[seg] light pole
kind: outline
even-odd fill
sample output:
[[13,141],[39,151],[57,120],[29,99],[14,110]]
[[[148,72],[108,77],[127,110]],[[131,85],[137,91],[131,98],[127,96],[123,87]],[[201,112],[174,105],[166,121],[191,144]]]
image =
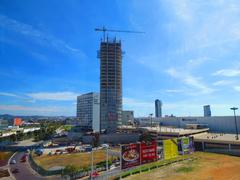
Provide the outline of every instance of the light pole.
[[151,119],[151,129],[152,127],[152,119],[153,113],[150,113],[149,115]]
[[103,146],[106,150],[106,179],[108,179],[108,168],[109,170],[108,165],[108,153],[109,145],[107,144],[103,144]]
[[93,148],[92,146],[91,155],[91,180],[93,180]]
[[238,133],[238,129],[237,124],[236,115],[235,111],[239,109],[236,107],[231,107],[233,108],[229,108],[234,111],[235,127],[236,129],[236,140],[239,140]]

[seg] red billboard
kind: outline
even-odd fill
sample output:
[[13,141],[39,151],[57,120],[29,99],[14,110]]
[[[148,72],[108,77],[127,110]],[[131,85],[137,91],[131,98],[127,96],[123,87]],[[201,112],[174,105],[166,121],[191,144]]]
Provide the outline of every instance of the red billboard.
[[121,168],[124,169],[129,168],[131,167],[140,165],[140,144],[138,143],[133,143],[135,144],[122,145],[121,148]]
[[141,164],[152,162],[157,160],[157,142],[155,141],[151,141],[153,142],[142,142],[141,145]]

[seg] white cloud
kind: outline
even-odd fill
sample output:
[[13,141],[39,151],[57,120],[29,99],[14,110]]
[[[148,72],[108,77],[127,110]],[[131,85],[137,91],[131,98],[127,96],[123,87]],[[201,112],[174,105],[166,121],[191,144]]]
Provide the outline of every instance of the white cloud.
[[240,86],[236,86],[235,85],[234,90],[240,92]]
[[234,83],[234,81],[224,80],[220,80],[213,83],[214,86],[220,86],[229,85]]
[[197,67],[198,67],[203,64],[210,60],[210,58],[206,57],[198,57],[200,58],[192,59],[188,60],[187,65],[187,67],[192,68],[190,69]]
[[240,76],[240,69],[223,69],[219,70],[212,74],[215,76],[220,76],[231,77]]
[[37,29],[31,25],[23,23],[19,21],[15,20],[3,15],[0,15],[0,27],[2,27],[9,30],[14,31],[20,34],[32,39],[34,42],[39,44],[45,47],[51,47],[59,51],[60,52],[68,54],[77,55],[81,57],[85,56],[84,55],[83,52],[78,49],[71,47],[68,43],[53,36],[47,33],[41,31]]
[[40,92],[36,93],[31,93],[25,94],[28,96],[36,100],[49,100],[64,101],[68,101],[75,100],[78,98],[76,97],[80,95],[80,94],[73,92]]
[[183,0],[179,1],[164,1],[170,13],[170,16],[173,16],[173,22],[175,26],[179,27],[178,32],[182,32],[183,41],[182,42],[182,46],[176,52],[185,52],[198,49],[209,48],[220,49],[219,53],[224,53],[228,48],[221,48],[231,43],[236,42],[240,40],[240,24],[239,20],[240,10],[240,4],[238,0],[224,1],[220,0],[210,1],[202,1]]
[[151,108],[153,107],[153,103],[149,102],[142,101],[137,99],[129,98],[123,98],[123,104],[129,106],[138,107],[147,108]]
[[170,93],[181,93],[185,91],[182,89],[168,89],[166,90],[165,91],[165,92]]
[[21,97],[17,95],[16,94],[4,92],[0,92],[0,96],[4,96],[15,97]]
[[[215,90],[211,88],[204,84],[201,80],[201,78],[193,76],[190,74],[186,72],[178,70],[174,68],[170,68],[165,72],[174,78],[179,80],[184,83],[184,84],[196,89],[200,92],[198,93],[206,94],[210,94],[215,91]],[[194,94],[197,94],[195,91]]]
[[57,112],[60,110],[56,107],[32,107],[17,105],[0,105],[0,110],[7,111],[28,111],[43,112]]

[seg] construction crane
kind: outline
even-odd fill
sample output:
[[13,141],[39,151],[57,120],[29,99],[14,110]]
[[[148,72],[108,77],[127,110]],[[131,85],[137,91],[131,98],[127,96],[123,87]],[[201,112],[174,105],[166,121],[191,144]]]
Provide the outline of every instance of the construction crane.
[[103,26],[102,28],[95,28],[95,31],[102,31],[103,33],[104,42],[105,40],[106,32],[113,32],[128,33],[137,33],[142,34],[146,32],[137,31],[125,30],[119,30],[111,29],[107,29]]

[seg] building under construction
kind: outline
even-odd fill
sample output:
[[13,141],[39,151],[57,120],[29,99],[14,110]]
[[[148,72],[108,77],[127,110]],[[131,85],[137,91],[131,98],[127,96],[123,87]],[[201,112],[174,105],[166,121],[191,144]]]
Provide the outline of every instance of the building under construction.
[[100,125],[101,131],[105,130],[109,133],[116,132],[117,128],[121,124],[122,114],[122,58],[121,41],[115,39],[111,40],[107,38],[101,41],[100,48],[99,57],[101,62],[100,63]]

